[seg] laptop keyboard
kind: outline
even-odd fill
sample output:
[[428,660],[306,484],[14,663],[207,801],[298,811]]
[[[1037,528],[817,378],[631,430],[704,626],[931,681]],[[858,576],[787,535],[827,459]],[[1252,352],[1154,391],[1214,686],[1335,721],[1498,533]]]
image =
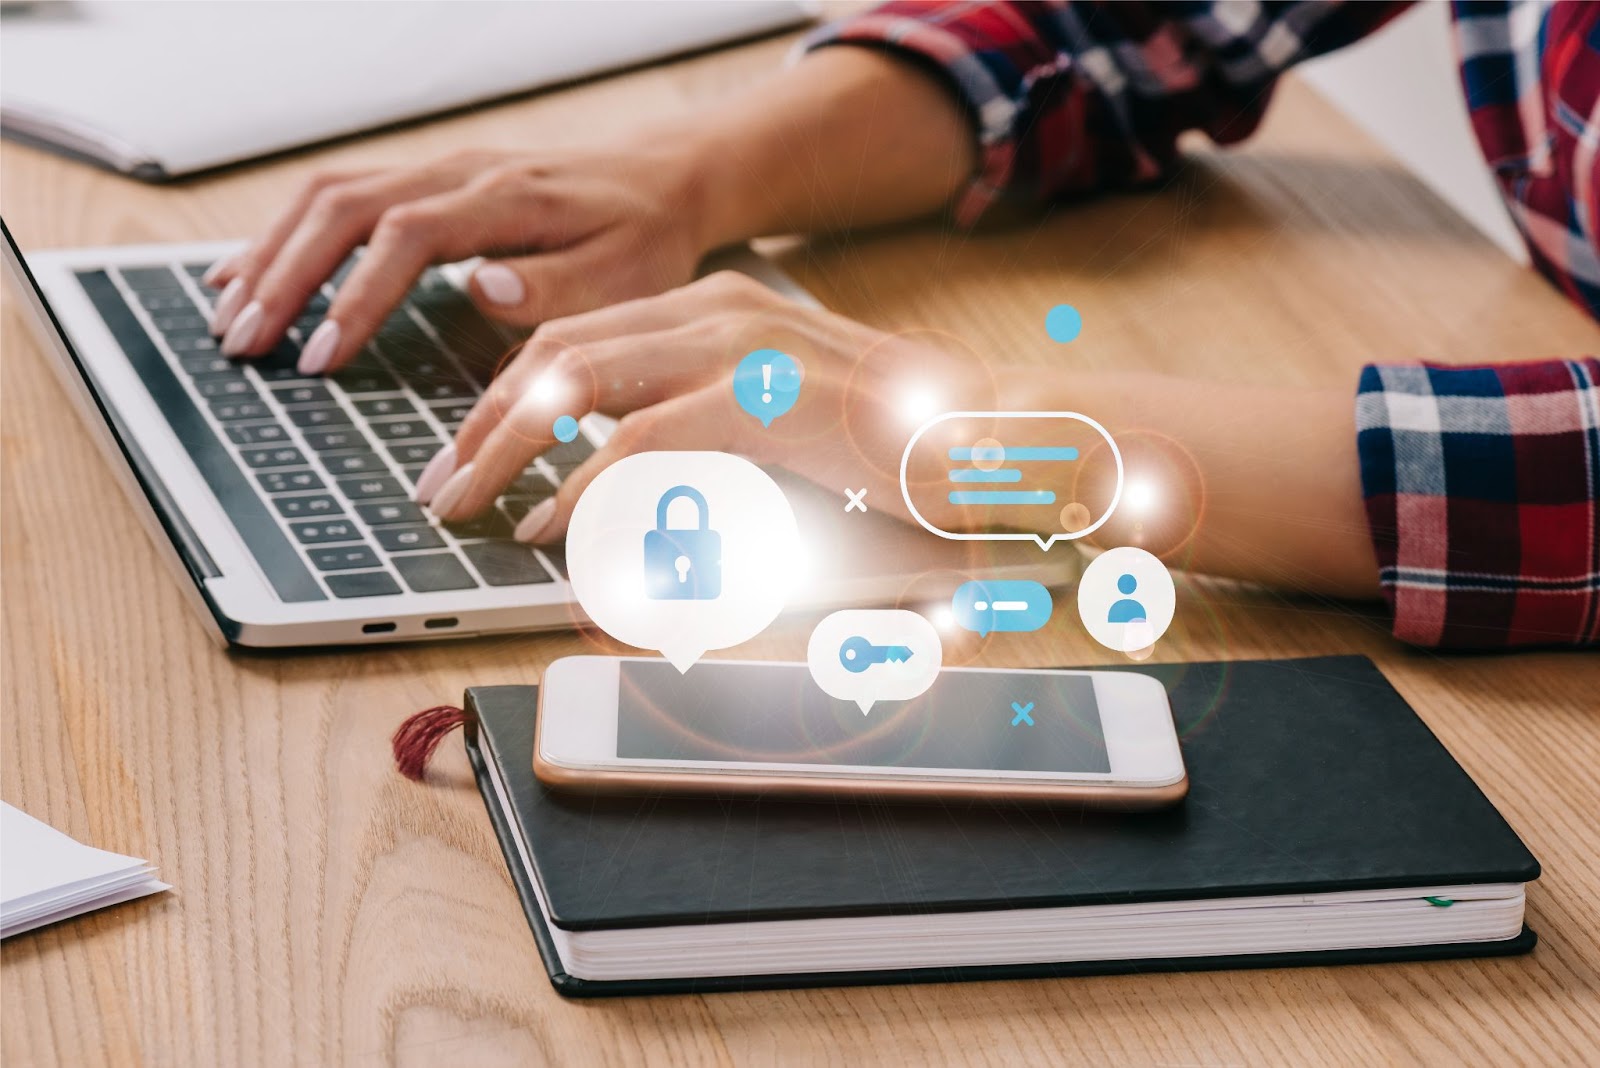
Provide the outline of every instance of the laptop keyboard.
[[511,539],[515,523],[534,505],[554,494],[562,478],[595,451],[585,435],[555,447],[531,465],[489,513],[467,523],[443,525],[409,499],[423,467],[459,426],[506,354],[520,341],[481,315],[463,292],[438,270],[430,270],[355,362],[330,376],[309,379],[296,371],[301,345],[326,315],[331,293],[354,263],[352,258],[306,306],[283,341],[264,358],[234,361],[222,356],[208,328],[210,292],[198,284],[207,263],[78,272],[79,280],[222,504],[282,600],[298,601],[544,584],[565,577],[560,553],[530,548]]

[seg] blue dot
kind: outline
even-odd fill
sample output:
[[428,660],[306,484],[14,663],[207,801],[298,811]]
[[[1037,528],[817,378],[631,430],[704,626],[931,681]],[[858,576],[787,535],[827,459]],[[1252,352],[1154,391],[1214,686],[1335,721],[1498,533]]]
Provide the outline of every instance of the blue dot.
[[1120,592],[1126,595],[1133,593],[1137,586],[1137,579],[1131,574],[1122,574],[1117,581],[1117,586]]
[[1082,317],[1078,310],[1071,305],[1064,304],[1053,307],[1046,315],[1046,331],[1051,340],[1064,344],[1075,340],[1080,334],[1082,327]]
[[577,420],[569,415],[564,415],[557,418],[553,425],[553,432],[555,437],[559,442],[566,443],[573,441],[578,436],[579,428]]

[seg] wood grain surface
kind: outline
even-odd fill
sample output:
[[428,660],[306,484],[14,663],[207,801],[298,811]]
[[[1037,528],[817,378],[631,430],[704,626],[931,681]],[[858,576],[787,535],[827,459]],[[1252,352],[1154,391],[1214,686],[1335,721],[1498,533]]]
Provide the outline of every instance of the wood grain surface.
[[[402,716],[475,685],[534,681],[549,660],[587,647],[575,634],[278,655],[222,652],[210,643],[50,373],[9,291],[3,321],[3,745],[0,794],[83,841],[151,859],[176,891],[6,941],[0,966],[0,1053],[6,1065],[995,1063],[999,1064],[1576,1063],[1600,1057],[1600,658],[1589,655],[1440,656],[1399,647],[1373,608],[1275,595],[1218,581],[1182,581],[1177,622],[1155,655],[1166,661],[1358,652],[1372,657],[1497,804],[1545,866],[1528,899],[1540,947],[1526,958],[1420,964],[565,1002],[549,986],[459,743],[446,744],[425,786],[392,772],[386,740]],[[1230,380],[1354,385],[1354,369],[1369,359],[1505,360],[1597,351],[1600,330],[1535,275],[1509,262],[1306,88],[1290,79],[1259,136],[1233,152],[1195,142],[1193,164],[1163,190],[1070,206],[1006,229],[963,235],[932,224],[775,246],[779,260],[831,307],[883,328],[942,331],[957,343],[1055,367],[1139,367]],[[409,163],[457,147],[561,143],[713,99],[773,70],[791,42],[778,38],[157,189],[8,143],[0,149],[0,202],[23,248],[238,237],[260,231],[299,181],[320,167]],[[1104,662],[1111,656],[1072,626],[956,648],[951,658],[1005,666]],[[785,620],[739,654],[801,659],[813,616]],[[1066,349],[1045,340],[1043,310],[1065,299],[1085,312],[1085,337]]]

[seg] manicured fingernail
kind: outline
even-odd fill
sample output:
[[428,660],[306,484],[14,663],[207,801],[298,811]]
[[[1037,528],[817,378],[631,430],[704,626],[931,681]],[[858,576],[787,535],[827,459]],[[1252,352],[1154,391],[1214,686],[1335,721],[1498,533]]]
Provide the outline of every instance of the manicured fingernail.
[[474,463],[468,463],[453,474],[434,495],[430,507],[434,514],[442,518],[449,518],[451,512],[467,493],[474,477]]
[[529,543],[537,542],[539,537],[550,524],[556,512],[556,499],[552,497],[539,503],[528,512],[518,524],[513,534],[516,540]]
[[237,253],[219,260],[210,267],[203,275],[201,279],[201,284],[210,287],[215,285],[217,279],[226,271],[232,267],[239,257]]
[[454,443],[449,443],[430,460],[417,480],[414,497],[418,503],[428,504],[445,480],[455,472],[457,464],[457,452]]
[[223,289],[214,306],[210,329],[212,334],[219,336],[229,329],[234,319],[248,298],[245,280],[241,277],[236,277]]
[[340,340],[341,332],[338,323],[328,318],[318,326],[307,341],[297,364],[297,369],[300,374],[307,375],[319,374],[326,369],[337,349]]
[[227,329],[220,347],[223,354],[229,356],[237,356],[246,352],[256,339],[263,319],[263,308],[259,301],[251,301]]
[[502,305],[518,305],[524,301],[526,294],[522,279],[511,268],[498,264],[490,264],[479,268],[473,275],[481,291],[490,302]]

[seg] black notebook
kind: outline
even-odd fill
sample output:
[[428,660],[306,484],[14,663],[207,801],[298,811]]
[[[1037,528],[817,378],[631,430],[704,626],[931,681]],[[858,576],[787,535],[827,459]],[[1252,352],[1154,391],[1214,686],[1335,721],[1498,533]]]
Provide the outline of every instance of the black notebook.
[[1370,661],[1359,656],[1309,659],[1133,667],[1161,679],[1168,689],[1192,783],[1188,801],[1167,811],[1133,814],[987,803],[920,804],[576,795],[547,792],[531,774],[536,688],[516,686],[469,689],[467,749],[550,979],[563,995],[586,996],[1430,959],[1524,953],[1537,939],[1523,923],[1524,884],[1538,876],[1539,865],[1499,813]]

